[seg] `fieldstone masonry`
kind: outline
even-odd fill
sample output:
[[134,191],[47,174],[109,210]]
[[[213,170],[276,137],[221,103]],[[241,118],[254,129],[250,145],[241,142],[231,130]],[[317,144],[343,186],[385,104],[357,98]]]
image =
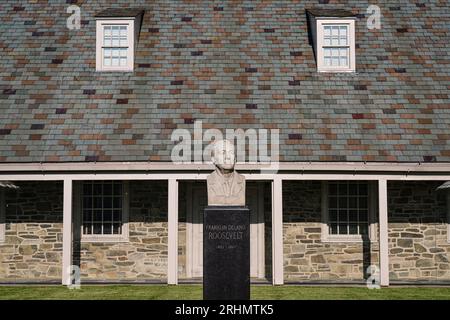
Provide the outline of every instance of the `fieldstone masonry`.
[[388,186],[389,242],[389,259],[390,279],[394,281],[405,281],[412,280],[435,281],[450,280],[450,246],[447,233],[447,216],[446,191],[435,192],[439,182],[390,182]]
[[125,281],[156,279],[164,281],[167,277],[167,248],[168,236],[167,213],[167,181],[130,181],[129,241],[124,243],[113,243],[81,242],[79,251],[74,250],[74,255],[79,257],[82,279],[90,280]]
[[6,215],[6,233],[5,242],[0,244],[0,282],[19,282],[23,280],[42,281],[54,280],[59,282],[61,278],[62,262],[62,182],[22,182],[16,184],[20,187],[17,191],[13,189],[5,189]]
[[284,273],[285,281],[314,281],[329,280],[338,281],[363,280],[365,276],[365,271],[369,264],[378,264],[378,244],[367,241],[360,243],[324,243],[321,239],[321,182],[311,181],[283,182],[283,222],[284,256]]

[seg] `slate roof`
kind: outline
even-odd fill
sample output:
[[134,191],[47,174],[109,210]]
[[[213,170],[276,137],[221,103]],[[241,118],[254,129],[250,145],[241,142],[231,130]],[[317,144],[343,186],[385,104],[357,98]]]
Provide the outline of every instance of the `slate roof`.
[[[289,1],[149,0],[85,1],[79,0],[31,1],[3,0],[0,6],[0,162],[119,161],[170,161],[172,129],[180,128],[193,129],[194,120],[203,120],[203,128],[279,128],[281,135],[280,155],[283,161],[402,161],[450,162],[450,76],[449,41],[450,10],[448,1],[376,1],[382,10],[381,30],[367,30],[366,4],[361,1]],[[318,74],[312,48],[309,43],[305,9],[312,7],[347,10],[356,14],[357,74]],[[95,14],[109,8],[145,9],[133,73],[96,73],[95,68]],[[71,3],[81,6],[82,24],[80,31],[66,29],[67,8]]]

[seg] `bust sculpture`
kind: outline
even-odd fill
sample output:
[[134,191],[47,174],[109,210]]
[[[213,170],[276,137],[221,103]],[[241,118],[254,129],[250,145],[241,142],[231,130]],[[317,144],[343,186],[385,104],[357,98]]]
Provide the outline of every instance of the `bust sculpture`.
[[234,146],[229,140],[219,140],[214,143],[213,149],[212,160],[215,166],[215,171],[208,176],[207,179],[208,205],[213,206],[218,205],[245,206],[245,177],[234,170],[236,158]]

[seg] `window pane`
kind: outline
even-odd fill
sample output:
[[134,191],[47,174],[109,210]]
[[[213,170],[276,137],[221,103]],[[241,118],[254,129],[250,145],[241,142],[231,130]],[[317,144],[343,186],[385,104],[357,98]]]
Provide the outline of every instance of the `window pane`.
[[344,46],[348,45],[347,44],[347,26],[340,26],[339,35],[339,45]]
[[100,223],[94,223],[93,228],[93,234],[102,234],[102,224]]
[[111,46],[111,26],[104,26],[104,46]]
[[100,222],[101,224],[102,220],[102,210],[94,210],[93,219],[94,222]]
[[332,33],[330,34],[333,36],[338,36],[339,34],[339,27],[337,26],[332,26],[331,29]]
[[349,234],[358,234],[358,225],[356,224],[351,223],[349,226]]
[[103,234],[112,234],[112,224],[109,223],[105,223],[103,226]]
[[110,37],[112,33],[111,32],[111,26],[104,26],[104,36],[106,37]]
[[347,208],[347,201],[348,201],[347,197],[340,197],[339,200],[339,208]]
[[328,186],[329,194],[332,195],[336,195],[337,193],[337,184],[335,183],[329,183],[329,188]]
[[338,229],[339,227],[338,232],[338,234],[348,234],[348,225],[343,223],[340,223]]
[[356,197],[349,197],[349,208],[355,208],[355,210],[358,206],[358,198]]
[[102,184],[96,182],[93,187],[93,194],[96,195],[101,195],[102,193]]
[[338,214],[338,218],[340,222],[347,222],[348,219],[347,210],[340,210]]
[[114,197],[113,202],[114,209],[115,208],[122,208],[122,202],[120,197]]
[[326,37],[331,35],[331,26],[324,26],[324,36],[326,36]]
[[358,211],[356,210],[350,210],[349,213],[349,221],[352,222],[357,222],[358,220]]
[[359,200],[359,207],[362,208],[368,208],[368,200],[366,196],[362,196],[364,197],[360,197]]
[[93,216],[92,215],[92,210],[84,210],[83,213],[83,222],[88,222],[92,221]]
[[358,185],[355,183],[349,183],[349,188],[348,186],[349,194],[350,195],[357,195],[358,189]]
[[346,183],[342,184],[343,183],[339,184],[338,188],[339,194],[340,195],[346,196],[348,194],[347,189],[347,185]]
[[113,218],[112,210],[104,210],[103,215],[103,221],[106,222],[110,222],[114,219]]
[[337,198],[335,197],[330,197],[329,200],[329,207],[330,209],[337,208]]
[[103,62],[105,66],[110,66],[111,64],[111,49],[103,49],[104,51],[104,60]]
[[331,45],[334,46],[339,46],[339,38],[337,37],[332,37],[331,41]]
[[117,182],[115,182],[114,185],[114,195],[121,195],[122,193],[122,184]]
[[[339,52],[340,56],[340,65],[343,66],[347,66],[348,64],[348,49],[346,48],[340,48]],[[356,195],[356,191],[355,189],[355,193]]]
[[92,184],[88,183],[85,183],[83,186],[83,194],[86,195],[90,195],[92,191]]
[[106,195],[112,195],[112,183],[105,183],[103,189],[103,194]]
[[114,210],[113,215],[113,221],[116,222],[121,222],[122,220],[122,211],[116,210]]
[[90,197],[84,197],[83,200],[83,208],[87,209],[92,207],[92,198]]
[[111,209],[113,206],[113,198],[111,197],[104,197],[103,200],[103,208],[107,209]]
[[329,220],[332,222],[335,221],[337,221],[337,211],[335,210],[330,210]]
[[362,195],[367,195],[368,193],[367,194],[368,190],[368,186],[367,183],[363,183],[359,184],[359,194]]
[[112,27],[112,36],[114,37],[118,37],[119,35],[120,26],[115,25],[113,26]]
[[365,210],[360,209],[359,214],[359,221],[362,222],[367,222],[368,220],[368,212],[369,211]]
[[98,196],[94,198],[93,204],[93,208],[102,208],[103,204],[102,197],[100,196]]

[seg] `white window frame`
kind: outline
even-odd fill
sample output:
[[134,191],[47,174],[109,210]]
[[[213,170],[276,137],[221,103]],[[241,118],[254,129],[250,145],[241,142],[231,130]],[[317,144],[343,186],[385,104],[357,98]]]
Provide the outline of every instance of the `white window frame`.
[[5,190],[4,186],[2,189],[0,186],[0,243],[5,242],[6,235],[5,237],[6,229],[5,225],[6,221],[6,209],[5,194]]
[[[316,22],[317,38],[317,45],[316,49],[317,55],[317,68],[318,72],[355,72],[356,68],[355,57],[355,19],[317,18]],[[325,66],[324,59],[324,25],[341,25],[343,24],[347,25],[349,26],[348,30],[349,60],[349,67],[343,67],[339,66],[335,67],[331,66]]]
[[83,188],[82,184],[78,189],[76,203],[77,201],[77,214],[79,215],[80,227],[81,243],[93,243],[97,242],[106,243],[114,243],[129,242],[129,217],[130,195],[129,197],[130,190],[128,181],[123,181],[123,190],[122,213],[122,234],[107,235],[93,234],[84,234],[83,230],[82,204]]
[[[353,235],[329,234],[329,229],[328,190],[328,181],[322,181],[321,210],[322,221],[321,226],[321,241],[324,242],[337,243],[335,242],[362,243],[363,239],[362,235]],[[373,182],[367,180],[368,186],[368,235],[370,242],[377,242],[377,224],[375,221],[375,217],[377,209],[377,191],[375,186]]]
[[[120,19],[116,18],[112,19],[107,19],[104,18],[96,20],[96,71],[107,72],[112,72],[116,71],[123,72],[129,72],[133,71],[134,67],[134,54],[135,32],[135,20],[128,18]],[[103,52],[104,30],[104,25],[127,25],[127,32],[128,30],[127,41],[128,50],[127,55],[127,66],[104,66]]]

